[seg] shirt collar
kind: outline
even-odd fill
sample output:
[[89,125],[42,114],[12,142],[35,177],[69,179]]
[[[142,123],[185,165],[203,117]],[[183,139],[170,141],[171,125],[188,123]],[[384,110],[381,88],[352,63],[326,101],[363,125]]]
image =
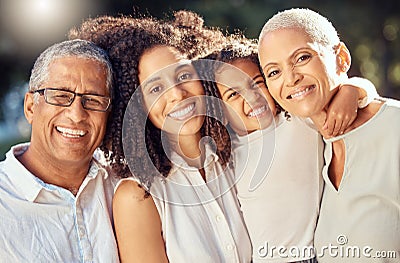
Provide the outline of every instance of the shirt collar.
[[[197,171],[198,169],[199,168],[189,166],[187,163],[177,152],[173,151],[170,156],[172,164],[172,169],[171,167],[170,174],[176,173],[175,172],[180,169],[185,168],[187,170]],[[204,168],[214,164],[214,163],[218,162],[219,158],[218,156],[209,144],[205,144],[205,155]]]
[[[13,146],[6,154],[6,158],[4,161],[4,170],[9,177],[13,184],[18,190],[21,195],[25,196],[27,201],[34,202],[37,197],[42,189],[54,190],[56,188],[52,185],[46,184],[42,180],[35,176],[24,167],[22,163],[16,158],[23,154],[29,147],[30,143],[24,143]],[[98,173],[104,175],[104,179],[107,179],[108,173],[98,161],[94,157],[91,162],[87,177],[92,179],[97,177]]]

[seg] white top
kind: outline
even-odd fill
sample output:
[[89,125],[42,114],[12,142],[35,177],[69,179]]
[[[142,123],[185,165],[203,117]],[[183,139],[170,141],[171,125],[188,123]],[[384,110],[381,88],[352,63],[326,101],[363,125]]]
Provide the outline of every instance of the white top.
[[[341,136],[326,141],[325,159],[327,164],[323,171],[324,179],[326,183],[322,200],[320,216],[315,236],[315,245],[318,250],[318,262],[338,262],[338,258],[347,262],[399,262],[400,256],[400,101],[388,100],[371,119],[361,126]],[[346,151],[344,173],[338,190],[336,190],[328,178],[327,169],[331,161],[332,153],[332,141],[344,140]],[[329,245],[338,247],[345,252],[352,246],[360,252],[360,257],[346,256],[337,256],[326,251],[322,257],[321,253],[323,246]],[[396,258],[380,258],[377,254],[382,252],[396,251]]]
[[319,211],[320,197],[322,192],[323,182],[321,174],[323,163],[323,141],[317,131],[307,125],[304,121],[299,118],[292,116],[290,121],[285,120],[283,114],[279,114],[276,119],[276,128],[257,131],[245,136],[237,137],[234,141],[234,147],[236,170],[236,176],[241,176],[237,185],[238,197],[253,247],[253,262],[287,262],[308,259],[314,257],[313,248],[313,237]]
[[204,168],[207,183],[205,183],[198,169],[188,166],[184,160],[176,153],[171,154],[173,166],[167,178],[156,177],[151,186],[151,194],[160,216],[162,224],[162,233],[165,244],[167,256],[170,262],[175,263],[200,262],[204,263],[233,262],[251,262],[251,245],[246,228],[245,228],[233,186],[233,177],[232,170],[228,168],[223,170],[216,154],[212,153],[210,148],[206,146],[206,159]]
[[0,251],[0,260],[6,262],[119,262],[118,253],[111,220],[111,204],[114,185],[106,171],[97,161],[93,160],[88,173],[82,184],[76,197],[66,189],[53,185],[47,184],[29,172],[15,157],[24,153],[30,144],[21,144],[13,147],[6,155],[6,159],[0,163],[0,238],[1,242]]

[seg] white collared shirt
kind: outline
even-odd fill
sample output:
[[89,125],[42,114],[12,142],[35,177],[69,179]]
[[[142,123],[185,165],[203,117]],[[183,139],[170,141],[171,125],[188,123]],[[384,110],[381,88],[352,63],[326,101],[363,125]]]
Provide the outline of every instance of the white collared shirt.
[[76,196],[66,189],[53,185],[47,184],[32,174],[17,160],[16,156],[21,155],[28,148],[30,144],[21,144],[13,147],[6,155],[6,160],[0,163],[0,260],[7,262],[119,262],[118,253],[113,231],[111,216],[111,204],[114,184],[113,180],[97,161],[93,158],[88,174],[84,180]]
[[203,179],[197,168],[191,167],[176,153],[172,153],[171,158],[173,165],[167,178],[159,177],[155,178],[150,191],[155,204],[159,213],[162,224],[162,233],[169,261],[174,263],[185,262],[202,262],[206,263],[231,262],[251,262],[251,246],[247,231],[244,224],[236,196],[236,192],[233,186],[233,174],[230,168],[223,169],[218,161],[218,157],[210,148],[206,146],[206,158],[204,168],[207,184]]

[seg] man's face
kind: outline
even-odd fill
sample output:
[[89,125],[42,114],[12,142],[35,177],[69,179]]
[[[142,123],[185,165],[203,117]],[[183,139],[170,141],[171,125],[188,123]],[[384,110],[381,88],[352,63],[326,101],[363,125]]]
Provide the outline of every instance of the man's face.
[[259,69],[258,65],[251,61],[242,59],[222,66],[221,70],[217,71],[215,75],[218,89],[225,104],[225,114],[232,129],[239,135],[244,135],[260,129],[264,129],[270,125],[275,114],[275,104],[264,83],[264,79]]
[[[31,143],[30,147],[40,154],[39,158],[55,163],[56,162],[76,164],[82,162],[86,162],[91,159],[94,151],[100,144],[103,138],[105,132],[108,112],[104,112],[92,111],[84,109],[81,103],[81,97],[76,96],[71,106],[67,107],[57,106],[51,105],[45,102],[44,96],[39,96],[38,103],[33,103],[33,98],[39,94],[27,93],[25,100],[25,111],[27,119],[32,126]],[[104,66],[96,61],[88,59],[75,57],[67,57],[54,60],[49,67],[48,78],[46,82],[35,89],[54,88],[67,90],[79,93],[87,93],[106,96],[109,96],[109,92],[106,86],[106,70]]]
[[331,91],[339,85],[339,72],[337,66],[337,56],[333,49],[322,47],[311,40],[303,30],[293,29],[277,30],[266,34],[261,41],[259,47],[259,55],[262,68],[266,78],[267,85],[271,94],[282,107],[291,113],[303,117],[310,117],[321,112],[326,107],[334,93]]

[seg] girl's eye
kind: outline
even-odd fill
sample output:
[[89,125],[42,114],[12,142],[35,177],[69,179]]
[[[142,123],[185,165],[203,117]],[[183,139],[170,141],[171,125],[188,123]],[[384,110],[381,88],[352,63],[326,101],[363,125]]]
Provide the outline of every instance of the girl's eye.
[[251,83],[253,84],[249,87],[252,89],[257,89],[261,88],[264,82],[262,81],[258,81],[254,83]]
[[228,93],[227,100],[229,100],[237,96],[238,94],[239,96],[239,93],[235,91],[231,92],[229,95]]
[[179,74],[177,80],[178,78],[178,82],[180,82],[192,79],[192,74],[189,72],[183,72]]

